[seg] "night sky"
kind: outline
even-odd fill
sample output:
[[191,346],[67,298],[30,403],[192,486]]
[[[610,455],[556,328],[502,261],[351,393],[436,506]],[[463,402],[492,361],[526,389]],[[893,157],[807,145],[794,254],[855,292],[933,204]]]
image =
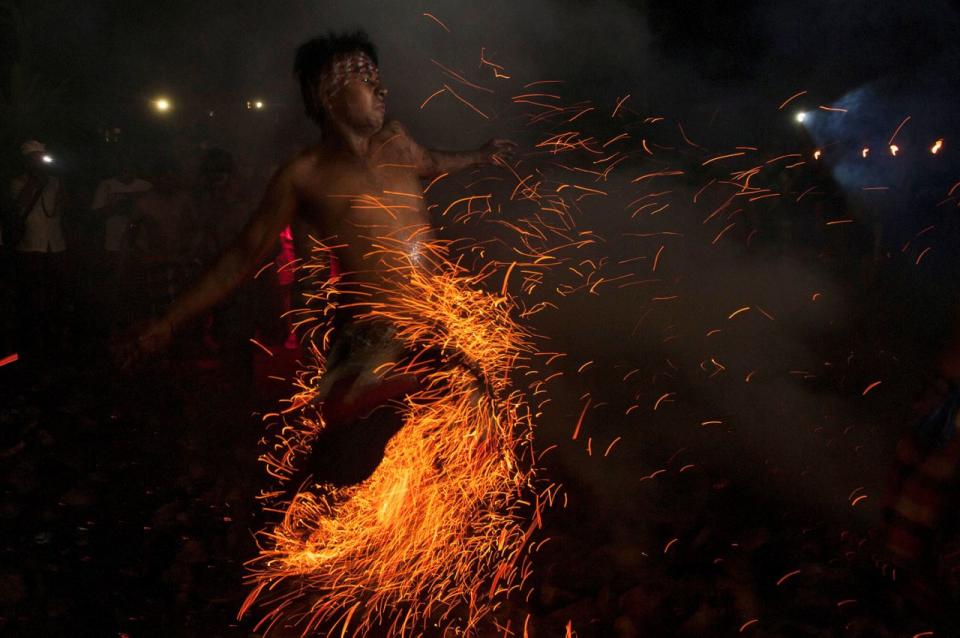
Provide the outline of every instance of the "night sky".
[[[392,89],[391,104],[401,119],[416,120],[415,107],[436,87],[437,69],[428,62],[432,58],[459,68],[473,68],[483,46],[505,67],[530,80],[562,76],[588,99],[603,102],[627,93],[647,108],[675,113],[711,113],[718,104],[735,111],[757,109],[804,88],[825,104],[864,84],[893,79],[934,84],[925,90],[943,93],[957,59],[957,9],[948,2],[721,2],[708,7],[696,2],[495,2],[469,7],[453,2],[287,2],[280,4],[232,2],[229,11],[205,3],[67,2],[18,3],[28,27],[22,59],[44,86],[57,86],[69,100],[71,116],[94,122],[125,121],[156,93],[167,92],[183,101],[182,109],[197,114],[216,106],[238,106],[255,94],[296,114],[298,100],[290,74],[295,45],[324,30],[362,26],[380,46],[386,80]],[[415,120],[424,135],[442,137],[444,126]],[[436,14],[451,29],[449,35],[422,13]],[[929,96],[910,96],[921,103]]]

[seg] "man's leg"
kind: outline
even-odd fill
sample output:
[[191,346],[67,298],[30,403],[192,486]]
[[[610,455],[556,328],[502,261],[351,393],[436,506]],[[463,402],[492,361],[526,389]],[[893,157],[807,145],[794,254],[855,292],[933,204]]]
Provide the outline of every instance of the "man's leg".
[[349,423],[339,423],[324,430],[313,443],[310,453],[304,464],[304,473],[300,481],[312,475],[312,482],[331,483],[338,486],[354,485],[370,477],[382,461],[387,444],[403,425],[403,415],[391,405],[385,405],[376,409],[367,417],[357,419]]

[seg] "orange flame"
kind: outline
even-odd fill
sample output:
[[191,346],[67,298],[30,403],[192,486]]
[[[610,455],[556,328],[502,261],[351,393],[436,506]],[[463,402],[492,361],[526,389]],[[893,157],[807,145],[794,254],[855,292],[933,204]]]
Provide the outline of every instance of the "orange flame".
[[[307,485],[284,506],[283,519],[260,535],[261,555],[250,563],[252,590],[240,611],[242,616],[256,604],[269,608],[259,626],[293,625],[305,635],[322,630],[330,635],[364,636],[375,627],[387,628],[387,636],[420,636],[427,622],[458,632],[471,633],[508,592],[520,588],[530,572],[525,545],[539,521],[541,495],[535,494],[531,420],[521,394],[510,387],[510,371],[532,352],[531,337],[510,318],[515,308],[509,296],[488,294],[475,288],[484,276],[471,276],[444,258],[442,248],[435,243],[421,250],[431,267],[415,266],[402,252],[383,247],[381,257],[402,282],[399,288],[372,290],[356,321],[387,321],[395,330],[396,338],[411,352],[440,351],[449,358],[434,371],[413,360],[388,366],[385,375],[419,365],[423,373],[421,389],[401,402],[404,426],[387,445],[383,461],[369,478],[354,486]],[[284,421],[271,451],[262,457],[269,473],[283,481],[291,477],[298,461],[325,425],[315,411],[302,410],[289,422]],[[315,364],[301,374],[294,405],[310,403],[312,388],[325,370],[321,347],[313,346]],[[306,309],[313,320],[313,334],[329,335],[326,316]],[[320,294],[336,302],[336,283],[325,284]]]

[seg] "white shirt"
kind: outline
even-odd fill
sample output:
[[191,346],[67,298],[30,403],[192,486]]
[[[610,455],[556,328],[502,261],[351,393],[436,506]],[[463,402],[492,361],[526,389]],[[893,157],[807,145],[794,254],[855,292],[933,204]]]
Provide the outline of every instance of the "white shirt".
[[[22,239],[14,249],[19,252],[26,252],[57,253],[66,250],[66,245],[62,225],[62,215],[59,204],[62,193],[60,180],[55,177],[49,177],[41,195],[26,216],[24,233]],[[16,177],[11,184],[11,194],[16,199],[27,183],[25,177]]]
[[[147,192],[152,188],[152,184],[144,180],[136,178],[127,184],[116,178],[110,178],[101,182],[97,187],[91,208],[98,211],[106,206],[115,204],[123,195]],[[129,220],[126,215],[111,215],[105,221],[105,231],[104,250],[114,252],[125,249],[125,238]]]

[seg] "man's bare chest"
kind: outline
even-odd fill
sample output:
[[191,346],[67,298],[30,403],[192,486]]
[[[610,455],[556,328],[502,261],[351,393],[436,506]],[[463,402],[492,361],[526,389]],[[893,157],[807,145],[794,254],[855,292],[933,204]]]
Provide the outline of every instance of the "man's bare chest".
[[334,233],[343,232],[345,226],[350,227],[379,226],[391,227],[425,222],[426,212],[421,183],[412,166],[397,163],[383,162],[364,166],[330,166],[312,176],[304,191],[302,213],[312,224]]

